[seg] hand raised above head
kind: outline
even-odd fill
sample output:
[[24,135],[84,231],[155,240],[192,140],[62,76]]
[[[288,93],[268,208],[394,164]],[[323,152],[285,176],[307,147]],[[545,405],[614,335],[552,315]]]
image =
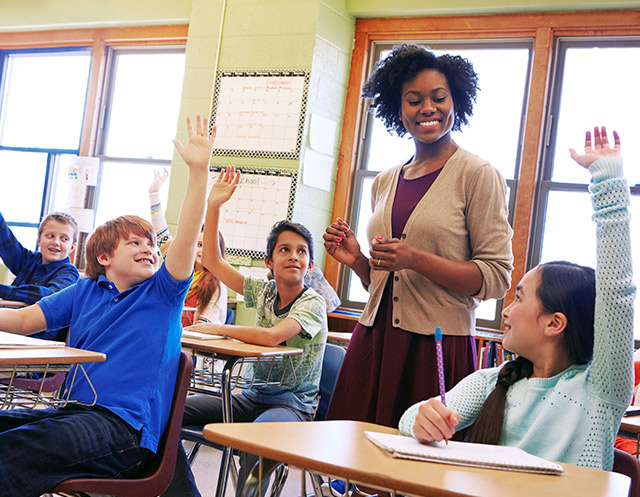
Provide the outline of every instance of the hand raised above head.
[[215,206],[220,206],[229,200],[237,188],[241,176],[240,171],[236,170],[235,165],[231,165],[224,169],[221,170],[216,181],[211,188],[208,199],[208,204],[210,207]]
[[579,154],[572,148],[570,148],[571,157],[580,165],[588,169],[592,163],[599,159],[607,157],[615,157],[620,156],[620,139],[615,129],[612,133],[614,140],[614,145],[612,148],[609,144],[606,128],[603,126],[599,128],[594,126],[593,139],[590,131],[586,131],[585,140],[585,150],[584,154]]
[[216,128],[214,125],[211,136],[209,136],[208,127],[208,119],[198,114],[196,122],[196,129],[194,130],[190,116],[186,117],[188,137],[188,143],[185,148],[179,140],[173,140],[174,145],[182,158],[189,168],[207,172],[214,144],[216,132]]
[[166,180],[169,176],[169,171],[165,168],[163,168],[162,171],[157,171],[159,170],[154,171],[154,176],[152,180],[151,184],[149,188],[149,193],[155,193],[159,192],[161,186]]

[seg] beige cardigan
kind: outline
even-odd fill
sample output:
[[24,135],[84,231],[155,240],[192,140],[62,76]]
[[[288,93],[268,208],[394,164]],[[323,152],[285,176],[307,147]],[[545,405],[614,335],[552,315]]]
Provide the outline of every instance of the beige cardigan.
[[[474,335],[475,310],[480,300],[503,297],[510,285],[513,258],[511,248],[512,230],[507,220],[506,185],[500,173],[488,163],[476,156],[459,148],[448,161],[427,193],[419,202],[407,221],[403,235],[406,244],[451,260],[472,261],[480,268],[483,280],[482,287],[476,295],[468,296],[452,292],[412,270],[396,271],[393,287],[393,324],[404,330],[422,334],[433,334],[436,327],[441,327],[443,333],[449,335]],[[403,163],[378,175],[372,185],[372,216],[367,227],[368,241],[377,236],[391,238],[391,212],[399,175]],[[373,324],[384,288],[390,273],[381,271],[371,271],[370,296],[359,322],[369,327]]]

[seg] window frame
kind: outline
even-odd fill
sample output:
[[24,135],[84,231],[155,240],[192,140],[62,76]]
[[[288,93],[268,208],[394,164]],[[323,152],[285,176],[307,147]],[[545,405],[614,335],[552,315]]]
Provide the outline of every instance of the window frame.
[[[512,284],[505,298],[508,302],[514,298],[516,284],[531,266],[530,240],[533,233],[534,208],[539,181],[545,127],[550,88],[555,39],[559,37],[640,35],[640,10],[635,9],[581,12],[490,15],[484,16],[454,16],[407,18],[357,19],[342,130],[342,138],[338,160],[332,217],[346,217],[351,210],[355,192],[354,179],[358,169],[359,137],[357,133],[362,123],[364,102],[360,97],[360,91],[365,81],[374,41],[391,41],[398,43],[407,40],[436,39],[441,40],[466,39],[470,41],[481,39],[506,39],[529,38],[533,39],[533,58],[530,77],[520,164],[513,214],[514,234],[512,244],[514,256],[514,270],[512,274]],[[325,277],[337,289],[342,282],[345,268],[328,256],[325,268]]]
[[[23,151],[49,152],[41,212],[41,217],[48,211],[52,196],[51,188],[53,172],[58,154],[75,154],[88,157],[94,156],[98,150],[102,105],[107,87],[105,76],[110,48],[121,47],[129,47],[133,50],[151,46],[165,46],[170,45],[186,47],[188,28],[188,24],[130,27],[98,28],[0,33],[0,52],[20,51],[43,52],[51,52],[69,50],[91,50],[91,62],[80,142],[77,150],[40,149],[5,147],[0,149]],[[82,249],[87,239],[87,233],[80,233],[76,251],[72,256],[73,261],[78,262],[77,255],[83,253]],[[38,227],[32,223],[7,223],[12,226]],[[96,192],[89,192],[89,203],[96,204]]]

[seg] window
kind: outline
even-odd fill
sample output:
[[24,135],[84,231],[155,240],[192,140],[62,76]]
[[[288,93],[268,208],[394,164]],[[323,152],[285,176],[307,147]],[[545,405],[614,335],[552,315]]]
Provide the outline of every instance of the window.
[[[101,160],[100,184],[96,212],[96,226],[122,214],[135,214],[149,219],[148,188],[155,169],[165,167],[169,169],[173,152],[173,143],[181,98],[185,58],[184,49],[163,47],[141,50],[114,48],[109,52],[108,79],[102,119],[104,124],[101,130],[99,147]],[[164,206],[168,189],[164,187]]]
[[58,155],[65,153],[78,154],[84,114],[91,61],[91,49],[81,48],[0,51],[0,210],[16,236],[26,247],[35,248],[38,222],[48,210],[48,202],[51,194],[50,181]]
[[[614,125],[622,137],[627,176],[632,186],[632,234],[634,246],[640,245],[640,170],[634,167],[640,160],[640,126],[635,118],[640,110],[636,87],[640,70],[635,62],[640,58],[640,27],[637,23],[638,10],[394,19],[358,19],[347,95],[332,217],[346,217],[356,229],[363,245],[362,234],[368,218],[371,182],[377,171],[396,164],[413,152],[410,144],[392,137],[366,112],[367,103],[360,98],[360,87],[376,61],[395,44],[408,41],[427,44],[438,51],[460,53],[471,60],[480,74],[481,92],[474,110],[474,119],[455,138],[461,146],[488,160],[501,171],[509,187],[509,209],[513,228],[514,273],[506,301],[512,301],[516,284],[527,270],[542,261],[566,259],[589,265],[594,264],[594,225],[584,213],[591,211],[587,190],[589,175],[570,160],[567,147],[581,147],[584,142],[584,130],[597,124]],[[328,257],[325,270],[328,279],[340,288],[344,306],[355,307],[367,297],[346,271]],[[494,312],[485,306],[478,315],[478,325],[499,328],[499,304]],[[484,121],[485,113],[498,121]],[[391,158],[384,153],[393,147]],[[495,91],[487,98],[483,91]],[[640,340],[640,324],[635,337]],[[489,65],[497,59],[497,67]]]
[[[630,62],[640,60],[640,39],[632,37],[618,37],[614,40],[593,38],[587,40],[559,39],[556,44],[556,59],[550,109],[546,120],[548,137],[545,147],[543,166],[539,187],[537,215],[531,259],[532,263],[565,260],[593,267],[596,262],[595,239],[595,225],[586,214],[592,211],[588,189],[590,174],[575,164],[567,152],[570,146],[581,152],[584,141],[584,131],[598,125],[606,125],[610,133],[614,128],[620,133],[625,164],[625,174],[632,186],[631,221],[632,247],[640,247],[640,170],[634,166],[640,162],[640,124],[637,119],[640,108],[640,100],[637,96],[637,82],[640,78],[640,66]],[[640,323],[636,322],[636,338],[640,340]],[[640,310],[640,305],[636,298],[636,310]]]
[[[416,42],[431,47],[436,54],[448,53],[463,56],[472,62],[479,77],[480,90],[469,125],[463,127],[462,131],[453,133],[454,140],[463,148],[486,159],[498,169],[508,182],[509,194],[515,196],[523,122],[522,116],[526,101],[532,46],[529,40],[512,40],[507,43],[480,41],[472,44],[453,40],[446,41],[416,40]],[[371,215],[370,197],[373,180],[379,172],[395,166],[401,161],[410,159],[414,152],[413,140],[408,135],[402,138],[388,132],[380,120],[364,108],[365,115],[362,121],[363,132],[358,135],[363,137],[359,150],[358,168],[355,177],[354,198],[350,219],[360,244],[364,251],[369,245],[366,233],[366,227]],[[350,272],[345,275],[342,297],[343,302],[352,307],[361,307],[367,300],[368,294],[354,274]],[[499,326],[501,304],[493,300],[481,303],[476,316],[487,325]],[[386,57],[394,43],[373,43],[373,55],[368,74],[372,73],[376,62]],[[504,66],[511,68],[508,72],[502,70]]]
[[[64,47],[56,46],[59,32],[0,33],[0,210],[18,238],[26,247],[35,249],[38,223],[43,215],[53,210],[64,210],[68,205],[68,158],[75,156],[98,156],[101,160],[97,186],[88,188],[85,206],[96,210],[96,223],[128,212],[149,218],[148,187],[155,167],[169,167],[181,97],[187,26],[151,26],[136,28],[114,28],[64,31]],[[81,233],[79,246],[80,250],[87,235]],[[75,259],[78,266],[83,267],[82,256]]]

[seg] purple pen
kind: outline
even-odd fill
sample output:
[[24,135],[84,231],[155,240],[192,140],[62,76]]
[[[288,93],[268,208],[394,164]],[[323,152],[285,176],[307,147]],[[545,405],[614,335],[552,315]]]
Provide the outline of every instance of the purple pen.
[[445,395],[446,387],[445,389],[444,370],[443,358],[442,345],[442,332],[440,327],[436,327],[435,332],[437,363],[438,370],[439,388],[441,401],[446,407]]

